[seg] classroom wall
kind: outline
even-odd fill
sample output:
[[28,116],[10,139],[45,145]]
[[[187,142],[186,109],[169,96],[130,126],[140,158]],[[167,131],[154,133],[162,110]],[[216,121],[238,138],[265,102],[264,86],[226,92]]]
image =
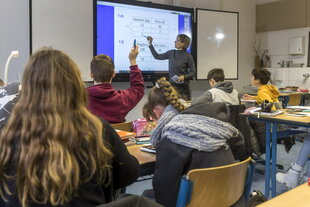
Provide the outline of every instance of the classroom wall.
[[[277,63],[281,60],[292,60],[294,64],[295,63],[303,63],[305,68],[307,66],[308,48],[309,35],[310,27],[305,27],[307,28],[302,28],[283,30],[274,31],[257,33],[257,37],[256,39],[257,43],[261,43],[260,53],[264,52],[263,51],[268,49],[271,60],[271,67],[280,67]],[[300,55],[296,56],[289,55],[289,42],[290,38],[294,37],[298,37],[299,36],[303,36],[304,38],[304,55]]]
[[8,81],[16,81],[20,79],[25,64],[29,56],[29,4],[28,0],[19,1],[5,0],[1,0],[0,3],[0,78],[4,80],[4,70],[6,61],[12,50],[18,50],[20,53],[19,57],[11,60],[9,67],[10,71],[8,75]]
[[[280,88],[284,88],[287,86],[297,86],[301,89],[310,89],[310,79],[304,76],[305,75],[310,74],[310,69],[307,65],[309,34],[310,28],[309,27],[305,28],[300,28],[296,29],[282,30],[266,32],[258,33],[256,41],[261,43],[261,47],[260,52],[268,49],[270,57],[271,63],[271,68],[269,69],[272,74],[271,78],[273,79],[275,85],[276,85]],[[304,36],[304,55],[293,56],[289,54],[288,48],[290,38],[299,36]],[[303,64],[303,67],[280,68],[280,66],[278,63],[282,60],[288,61],[293,61],[293,64]]]
[[260,4],[264,4],[274,2],[279,1],[281,0],[256,0],[256,4],[259,5]]
[[[11,50],[19,50],[21,54],[19,58],[13,59],[10,66],[9,81],[17,81],[21,75],[24,67],[29,56],[29,0],[18,1],[2,0],[0,2],[0,35],[0,78],[3,78],[5,62]],[[234,80],[233,83],[236,89],[240,91],[244,91],[244,86],[250,83],[249,79],[251,70],[254,65],[254,51],[252,47],[253,40],[255,39],[255,9],[256,5],[254,0],[191,0],[155,0],[152,2],[158,3],[188,7],[196,7],[209,9],[235,11],[239,12],[239,61],[238,80]],[[193,98],[196,98],[209,88],[207,81],[192,81],[191,85]],[[146,89],[144,99],[127,115],[127,120],[133,120],[142,116],[141,109],[146,99],[149,89]],[[113,83],[114,88],[124,88],[129,87],[129,83]],[[77,0],[76,3],[80,1],[86,1],[84,0]],[[146,83],[147,86],[152,84],[150,83]],[[82,24],[80,29],[83,29]]]

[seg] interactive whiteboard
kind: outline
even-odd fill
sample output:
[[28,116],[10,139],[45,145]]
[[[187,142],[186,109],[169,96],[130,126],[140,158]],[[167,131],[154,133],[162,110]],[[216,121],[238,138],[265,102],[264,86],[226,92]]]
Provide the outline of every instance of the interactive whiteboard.
[[197,19],[197,79],[200,80],[206,79],[209,71],[214,68],[223,68],[225,75],[225,79],[238,79],[238,24],[239,14],[235,12],[218,11],[212,10],[196,9]]
[[[115,66],[115,70],[117,75],[114,81],[129,81],[128,54],[135,40],[138,46],[139,44],[140,52],[137,58],[137,62],[141,70],[145,80],[156,80],[160,77],[167,76],[169,68],[168,60],[156,60],[151,53],[147,39],[147,36],[153,36],[153,45],[156,51],[160,54],[164,53],[169,50],[175,49],[175,41],[178,34],[185,34],[192,39],[192,29],[193,9],[151,3],[149,2],[132,1],[114,0],[96,0],[96,6],[94,12],[95,27],[94,46],[94,55],[103,54],[109,55],[113,59]],[[187,51],[190,52],[190,46]]]

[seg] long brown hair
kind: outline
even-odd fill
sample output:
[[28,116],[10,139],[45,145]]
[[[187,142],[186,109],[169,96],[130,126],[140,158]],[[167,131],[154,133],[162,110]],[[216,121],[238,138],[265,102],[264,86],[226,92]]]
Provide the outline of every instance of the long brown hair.
[[155,120],[154,119],[154,115],[153,110],[156,106],[160,105],[165,107],[166,106],[170,104],[171,105],[177,110],[182,112],[185,108],[185,106],[180,102],[179,98],[180,96],[167,80],[163,77],[156,81],[156,86],[152,87],[148,95],[148,101],[143,107],[143,116],[149,121]]
[[[8,183],[13,178],[16,183],[16,191],[22,206],[26,207],[29,203],[60,205],[70,201],[72,197],[77,195],[79,186],[92,179],[97,179],[98,183],[105,184],[109,182],[112,153],[103,143],[101,122],[87,110],[87,96],[78,67],[67,55],[60,51],[49,48],[44,48],[32,55],[24,71],[20,98],[13,110],[8,122],[2,131],[0,138],[0,189],[1,197],[5,200],[7,195],[11,194]],[[10,175],[6,170],[13,167],[17,172]]]

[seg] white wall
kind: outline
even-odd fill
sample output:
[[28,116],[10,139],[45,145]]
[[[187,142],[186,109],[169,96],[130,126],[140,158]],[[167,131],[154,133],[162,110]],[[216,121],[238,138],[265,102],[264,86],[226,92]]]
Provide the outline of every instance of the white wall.
[[19,1],[5,0],[1,0],[0,3],[0,78],[4,80],[4,69],[7,58],[13,50],[18,50],[20,53],[19,57],[12,59],[9,67],[9,71],[8,82],[18,81],[18,77],[21,77],[22,72],[26,62],[29,56],[29,3],[27,0]]
[[[237,90],[244,91],[243,86],[249,84],[250,73],[254,65],[254,53],[252,45],[255,35],[255,9],[256,4],[255,0],[191,0],[153,0],[154,3],[174,4],[179,6],[190,7],[197,7],[207,9],[227,10],[239,12],[239,69],[238,73],[239,79],[232,82]],[[1,0],[0,3],[0,32],[1,36],[0,41],[0,78],[3,78],[3,72],[6,58],[12,50],[20,50],[21,54],[19,58],[13,60],[10,69],[9,81],[17,81],[17,74],[22,73],[25,64],[29,56],[29,4],[28,0],[19,1]],[[202,94],[209,86],[207,81],[192,81],[191,85],[193,98],[194,98]],[[143,104],[146,100],[146,96],[150,90],[146,89],[144,99],[127,115],[127,120],[133,120],[142,116],[141,109]],[[125,88],[130,85],[127,83],[114,83],[113,85],[117,88]],[[151,85],[149,82],[145,85]]]
[[279,1],[281,0],[256,0],[256,3],[257,5],[269,3]]
[[237,81],[232,81],[236,89],[241,93],[245,91],[244,86],[250,84],[250,78],[251,72],[254,66],[254,51],[252,45],[256,34],[255,30],[256,16],[256,5],[254,0],[222,0],[222,10],[228,10],[235,11],[239,12],[239,69],[238,73],[239,77]]
[[306,75],[310,75],[310,68],[303,67],[303,68],[296,67],[294,68],[290,67],[292,68],[269,68],[269,69],[271,73],[271,80],[272,78],[274,84],[279,88],[284,88],[287,86],[298,86],[300,90],[301,89],[310,89],[310,78]]
[[[269,50],[269,54],[271,57],[271,67],[279,67],[278,62],[281,60],[292,60],[294,64],[295,63],[303,63],[305,68],[307,65],[308,45],[309,33],[310,29],[309,27],[307,28],[303,28],[284,30],[266,32],[258,33],[257,36],[256,40],[261,43],[261,48],[260,50],[261,52],[267,49]],[[305,38],[304,46],[305,55],[301,56],[290,56],[288,50],[289,40],[291,37],[295,37],[298,36],[304,36]]]
[[[302,89],[310,89],[310,79],[303,76],[305,74],[310,73],[310,68],[307,68],[308,47],[310,27],[306,28],[303,28],[284,30],[266,32],[258,33],[256,38],[258,43],[260,40],[261,46],[261,51],[267,50],[268,48],[271,60],[271,65],[272,69],[269,70],[272,72],[272,77],[275,81],[275,83],[278,87],[293,86],[298,86]],[[295,56],[289,55],[288,48],[289,42],[289,38],[298,36],[303,36],[305,41],[304,42],[304,55],[300,56]],[[280,66],[278,63],[282,60],[291,60],[295,63],[300,63],[304,64],[304,68],[279,68]]]

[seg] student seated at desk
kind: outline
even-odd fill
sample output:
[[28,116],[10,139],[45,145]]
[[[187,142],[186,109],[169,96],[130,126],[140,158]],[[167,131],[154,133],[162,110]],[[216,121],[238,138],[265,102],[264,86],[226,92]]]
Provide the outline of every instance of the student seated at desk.
[[215,167],[230,164],[235,162],[230,147],[225,143],[229,139],[238,136],[238,130],[231,125],[227,123],[229,115],[229,110],[227,105],[223,103],[206,103],[198,107],[193,106],[186,109],[179,100],[179,96],[169,82],[162,77],[150,91],[146,107],[149,109],[144,108],[144,114],[148,120],[157,120],[157,126],[151,136],[151,143],[155,148],[157,153],[153,181],[153,187],[155,194],[156,201],[161,204],[167,207],[175,207],[179,189],[180,178],[191,169],[211,167]]
[[239,105],[240,102],[238,97],[238,93],[233,87],[233,86],[232,82],[228,81],[224,81],[225,77],[223,69],[219,68],[215,68],[208,72],[207,79],[209,82],[211,89],[207,91],[192,102],[193,105],[202,101],[211,102],[223,102],[229,105]]
[[139,102],[142,98],[144,94],[144,83],[141,71],[136,63],[136,58],[139,52],[139,46],[134,46],[129,54],[130,68],[130,88],[123,90],[119,90],[117,91],[113,88],[111,83],[116,74],[115,73],[113,60],[109,56],[105,55],[98,55],[93,58],[90,65],[91,69],[91,77],[94,79],[95,85],[87,88],[89,97],[89,108],[92,113],[98,116],[103,118],[112,124],[121,123],[126,122],[125,118],[129,111],[133,109]]
[[[256,100],[257,104],[261,104],[264,100],[274,103],[272,110],[278,109],[282,109],[282,103],[278,101],[279,93],[278,89],[273,85],[269,85],[267,84],[270,80],[271,73],[268,70],[264,68],[256,68],[252,70],[251,83],[254,86],[258,87],[258,91],[257,96],[253,96],[246,94],[243,95],[243,99],[248,100]],[[284,140],[285,150],[288,152],[295,143],[293,138],[289,137],[282,138],[283,142]]]
[[38,207],[42,206],[91,207],[112,201],[113,191],[130,184],[136,180],[139,175],[139,163],[134,157],[130,155],[113,128],[105,121],[101,121],[87,110],[87,94],[78,68],[71,58],[61,51],[45,48],[32,55],[24,71],[22,82],[22,89],[19,99],[15,105],[11,115],[0,133],[0,207]]
[[[277,88],[273,85],[269,85],[267,84],[270,80],[271,73],[266,69],[264,68],[256,68],[252,70],[251,83],[254,86],[258,87],[258,92],[256,96],[248,95],[250,94],[245,94],[243,95],[243,99],[248,100],[256,100],[257,104],[259,104],[266,100],[273,103],[278,103],[279,92]],[[274,105],[273,107],[274,111],[276,108]]]
[[[249,122],[246,118],[240,117],[240,113],[244,112],[245,108],[242,104],[241,106],[240,103],[237,90],[234,89],[232,82],[228,81],[225,81],[225,77],[223,69],[219,68],[215,68],[208,72],[207,78],[209,82],[211,89],[207,91],[202,95],[193,101],[192,105],[200,104],[203,102],[222,102],[228,105],[230,110],[230,117],[229,122],[238,128],[244,136],[237,140],[235,139],[228,142],[233,151],[234,155],[236,159],[240,159],[249,157],[254,152],[259,156],[264,152],[265,142],[265,128],[263,123],[252,121]],[[253,131],[251,126],[255,129]],[[261,150],[259,146],[263,147]],[[260,143],[258,144],[253,143]]]

